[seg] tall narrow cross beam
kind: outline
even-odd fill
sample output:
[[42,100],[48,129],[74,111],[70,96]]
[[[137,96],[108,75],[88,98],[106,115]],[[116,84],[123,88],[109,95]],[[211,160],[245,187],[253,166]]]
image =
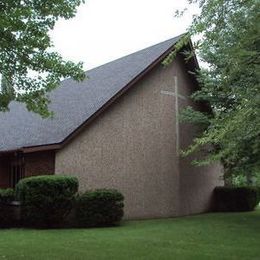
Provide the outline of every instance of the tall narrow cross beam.
[[175,111],[176,125],[175,129],[176,137],[176,153],[179,154],[180,145],[179,130],[179,98],[184,99],[182,100],[187,100],[187,98],[179,93],[178,88],[178,80],[177,76],[174,76],[174,92],[170,91],[161,90],[161,94],[174,96],[175,98]]

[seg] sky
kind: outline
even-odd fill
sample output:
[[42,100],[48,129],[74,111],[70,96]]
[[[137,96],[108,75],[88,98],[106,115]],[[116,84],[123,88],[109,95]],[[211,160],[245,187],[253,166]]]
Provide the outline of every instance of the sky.
[[186,0],[86,0],[86,3],[81,5],[78,9],[77,14],[74,18],[67,20],[59,20],[51,34],[55,50],[59,52],[65,59],[76,62],[83,61],[85,70],[95,67],[142,49],[174,37],[185,32],[191,22],[192,14],[198,13],[198,8],[190,6],[186,15],[181,18],[174,18],[175,10],[186,8],[187,4]]

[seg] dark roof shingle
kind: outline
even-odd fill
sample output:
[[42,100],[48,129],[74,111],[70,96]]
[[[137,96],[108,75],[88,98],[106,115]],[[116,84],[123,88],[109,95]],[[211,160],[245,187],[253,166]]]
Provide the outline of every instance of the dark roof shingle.
[[54,111],[54,118],[43,119],[38,115],[27,111],[23,104],[15,102],[10,103],[10,112],[0,112],[0,152],[20,149],[26,147],[60,143],[105,104],[123,88],[170,48],[182,37],[180,36],[174,38],[145,49],[116,60],[88,71],[85,73],[89,78],[79,83],[69,79],[62,81],[61,86],[50,93],[51,104],[50,105],[50,110]]

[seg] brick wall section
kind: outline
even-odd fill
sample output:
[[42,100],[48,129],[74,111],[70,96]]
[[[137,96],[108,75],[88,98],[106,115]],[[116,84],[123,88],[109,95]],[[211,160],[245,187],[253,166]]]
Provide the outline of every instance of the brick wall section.
[[24,155],[25,163],[25,177],[35,176],[40,175],[45,175],[54,174],[55,170],[55,152],[53,151],[44,151],[46,152],[41,152],[29,153]]
[[[24,154],[24,173],[25,177],[35,176],[40,175],[45,175],[54,174],[55,170],[55,152],[53,151],[48,151],[44,152],[40,152]],[[0,188],[8,188],[10,184],[9,183],[9,178],[10,162],[14,160],[15,161],[16,160],[13,154],[8,156],[0,156]]]
[[8,157],[6,156],[0,156],[0,188],[8,188],[9,184],[8,167]]

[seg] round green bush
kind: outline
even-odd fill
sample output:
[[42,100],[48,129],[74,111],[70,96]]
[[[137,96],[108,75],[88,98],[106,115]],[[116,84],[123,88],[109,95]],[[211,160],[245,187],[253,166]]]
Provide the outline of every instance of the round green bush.
[[79,226],[84,227],[110,226],[118,224],[122,218],[124,213],[123,209],[124,205],[123,201],[124,199],[123,195],[119,191],[111,189],[98,189],[100,190],[88,191],[83,194],[78,196],[76,202],[76,219]]
[[27,226],[44,227],[54,227],[61,226],[63,222],[66,215],[71,211],[73,204],[76,192],[78,191],[78,182],[77,178],[69,176],[47,175],[45,176],[40,176],[25,178],[19,181],[16,187],[16,192],[17,196],[21,203],[21,217],[23,225]]

